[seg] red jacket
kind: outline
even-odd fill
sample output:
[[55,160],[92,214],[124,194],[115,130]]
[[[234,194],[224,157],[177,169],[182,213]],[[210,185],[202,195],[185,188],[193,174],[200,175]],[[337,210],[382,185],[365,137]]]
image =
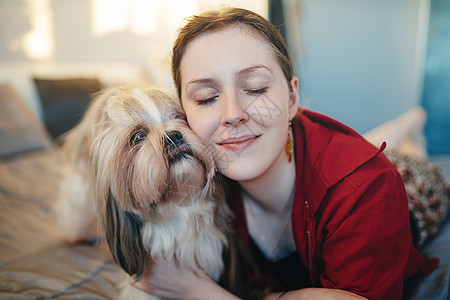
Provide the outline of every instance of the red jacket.
[[[436,267],[438,260],[425,258],[412,245],[409,222],[408,202],[402,178],[382,152],[385,147],[385,143],[378,149],[366,141],[352,129],[326,116],[307,110],[299,111],[293,123],[296,165],[296,186],[292,214],[292,225],[296,247],[303,264],[307,269],[313,286],[317,286],[347,290],[371,299],[402,299],[403,279],[419,272],[425,275],[429,273]],[[231,198],[230,204],[236,215],[235,229],[244,241],[248,243],[248,233],[241,196]]]

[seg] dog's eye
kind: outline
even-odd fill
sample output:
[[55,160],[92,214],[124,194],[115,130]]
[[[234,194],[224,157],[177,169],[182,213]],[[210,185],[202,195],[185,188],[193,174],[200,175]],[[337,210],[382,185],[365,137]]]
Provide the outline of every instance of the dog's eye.
[[129,144],[132,147],[142,142],[146,137],[148,132],[147,131],[145,128],[138,128],[132,132]]

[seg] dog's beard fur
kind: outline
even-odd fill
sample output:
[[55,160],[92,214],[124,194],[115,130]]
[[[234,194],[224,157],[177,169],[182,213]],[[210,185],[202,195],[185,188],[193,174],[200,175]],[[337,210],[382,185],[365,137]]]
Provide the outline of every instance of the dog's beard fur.
[[[215,164],[206,144],[189,129],[176,99],[155,88],[121,87],[101,92],[91,104],[79,125],[69,132],[64,138],[62,149],[67,155],[73,171],[62,182],[59,204],[60,222],[73,240],[90,238],[93,234],[85,229],[86,223],[93,222],[83,214],[69,213],[67,207],[71,207],[70,201],[94,202],[100,230],[104,235],[115,261],[130,275],[142,276],[146,263],[146,255],[155,260],[185,265],[198,272],[203,271],[217,281],[224,270],[223,254],[230,266],[222,280],[223,285],[239,295],[239,290],[250,289],[246,285],[254,269],[244,264],[238,266],[242,260],[248,262],[249,257],[241,257],[244,250],[230,231],[232,215],[225,203],[225,196],[221,185],[215,182]],[[90,197],[84,196],[79,199],[72,195],[66,196],[74,189],[67,189],[75,174],[89,180]],[[83,163],[88,164],[88,169],[83,169]]]

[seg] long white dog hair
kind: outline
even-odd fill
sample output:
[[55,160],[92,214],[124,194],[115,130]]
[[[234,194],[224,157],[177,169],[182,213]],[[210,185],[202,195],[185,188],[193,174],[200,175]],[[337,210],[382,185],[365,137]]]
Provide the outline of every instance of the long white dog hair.
[[[244,249],[239,245],[231,232],[232,215],[225,202],[225,196],[221,185],[216,182],[216,171],[211,148],[191,131],[181,110],[177,99],[165,92],[151,86],[139,87],[126,86],[103,91],[92,102],[81,122],[65,136],[62,149],[67,156],[70,168],[61,184],[57,209],[60,223],[70,240],[75,241],[96,237],[95,224],[98,220],[100,234],[104,235],[114,259],[128,274],[140,276],[144,271],[147,255],[154,260],[187,266],[198,272],[203,271],[217,281],[221,278],[224,286],[238,294],[245,289],[249,290],[246,280],[254,270],[248,263],[248,258],[242,258]],[[224,271],[224,258],[228,267]],[[94,203],[97,219],[93,212]]]

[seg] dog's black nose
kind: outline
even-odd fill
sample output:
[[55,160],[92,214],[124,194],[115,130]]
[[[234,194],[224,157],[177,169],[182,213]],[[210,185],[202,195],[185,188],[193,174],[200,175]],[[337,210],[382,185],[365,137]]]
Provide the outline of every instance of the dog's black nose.
[[172,148],[173,147],[178,147],[184,143],[184,140],[182,134],[178,131],[173,131],[167,134],[166,142],[166,145]]

